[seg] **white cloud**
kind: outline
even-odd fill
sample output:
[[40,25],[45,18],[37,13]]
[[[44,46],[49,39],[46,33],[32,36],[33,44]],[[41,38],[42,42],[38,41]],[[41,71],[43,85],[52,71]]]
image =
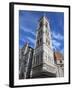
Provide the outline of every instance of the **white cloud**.
[[52,40],[52,46],[53,44],[52,48],[53,50],[61,52],[63,55],[64,53],[64,48],[60,48],[61,44],[60,42],[56,40]]
[[52,37],[58,40],[63,40],[65,38],[59,33],[57,33],[53,32],[52,35]]
[[21,29],[25,32],[30,33],[35,36],[36,35],[34,31],[32,29],[26,28],[22,26],[19,28]]
[[62,44],[61,43],[55,40],[52,41],[54,46],[58,47]]
[[28,41],[34,44],[35,43],[35,39],[31,38],[32,37],[27,37]]
[[55,40],[52,40],[52,43],[53,47],[51,47],[55,50],[60,49],[61,43]]

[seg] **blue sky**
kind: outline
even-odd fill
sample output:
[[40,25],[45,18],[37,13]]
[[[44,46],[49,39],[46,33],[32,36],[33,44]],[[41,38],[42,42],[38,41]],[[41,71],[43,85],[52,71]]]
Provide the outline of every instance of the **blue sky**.
[[48,18],[50,25],[52,36],[52,42],[53,50],[59,51],[63,53],[64,51],[64,13],[62,12],[47,12],[33,11],[28,11],[20,10],[19,13],[19,47],[22,48],[26,42],[29,42],[29,45],[34,48],[35,44],[36,35],[36,31],[38,26],[38,21],[40,18],[40,17],[44,15],[45,12],[45,16]]

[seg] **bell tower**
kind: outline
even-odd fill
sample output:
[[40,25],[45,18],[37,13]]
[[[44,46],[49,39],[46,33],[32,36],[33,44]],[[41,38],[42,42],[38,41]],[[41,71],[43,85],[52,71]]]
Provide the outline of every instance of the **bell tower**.
[[49,22],[46,16],[44,16],[40,18],[38,25],[38,27],[36,35],[36,43],[33,57],[32,68],[32,78],[49,77],[55,77],[56,76],[56,72],[54,64],[54,59],[53,55],[52,46],[51,34]]

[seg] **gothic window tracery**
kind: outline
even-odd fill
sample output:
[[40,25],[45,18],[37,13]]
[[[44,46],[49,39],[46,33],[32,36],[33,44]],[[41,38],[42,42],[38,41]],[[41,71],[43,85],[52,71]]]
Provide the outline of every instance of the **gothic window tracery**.
[[37,40],[37,48],[39,45],[39,40]]

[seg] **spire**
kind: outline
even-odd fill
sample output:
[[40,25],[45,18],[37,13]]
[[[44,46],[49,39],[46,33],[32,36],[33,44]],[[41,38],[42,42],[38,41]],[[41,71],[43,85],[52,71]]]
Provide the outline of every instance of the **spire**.
[[28,38],[27,40],[26,38],[25,45],[26,46],[30,45],[29,44]]
[[49,21],[48,20],[46,16],[46,12],[44,12],[43,15],[43,20]]
[[43,16],[46,17],[46,14],[45,11]]
[[45,18],[46,18],[46,13],[44,11],[40,19],[39,20],[39,21]]

